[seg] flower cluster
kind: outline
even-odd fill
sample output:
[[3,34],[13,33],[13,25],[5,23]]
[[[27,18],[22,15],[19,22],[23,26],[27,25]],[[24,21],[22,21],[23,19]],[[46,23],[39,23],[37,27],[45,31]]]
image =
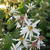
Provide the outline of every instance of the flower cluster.
[[[9,10],[11,14],[14,14],[8,19],[11,20],[15,19],[15,21],[17,21],[15,25],[16,25],[16,29],[20,29],[19,33],[20,32],[19,36],[20,34],[20,37],[18,39],[12,38],[13,41],[18,42],[16,44],[12,43],[11,50],[23,50],[24,47],[26,50],[30,49],[28,50],[35,50],[39,49],[40,50],[40,46],[45,46],[44,41],[43,43],[43,39],[46,39],[44,37],[40,35],[40,33],[41,29],[39,28],[37,28],[37,26],[40,22],[40,20],[36,20],[35,22],[35,19],[28,18],[28,17],[27,13],[31,11],[30,10],[34,9],[35,7],[36,9],[36,4],[35,6],[33,2],[31,3],[28,4],[30,5],[24,5],[28,8],[26,12],[23,16],[21,16],[19,11],[17,11],[19,10],[14,8],[16,7],[11,7]],[[14,1],[15,3],[15,0]],[[1,40],[1,39],[0,38],[0,40]]]
[[26,50],[30,49],[29,50],[35,49],[33,50],[35,50],[39,49],[40,50],[40,45],[41,46],[45,46],[44,42],[42,40],[45,38],[42,36],[40,36],[40,33],[41,29],[35,27],[37,27],[37,24],[39,24],[40,20],[36,20],[35,22],[31,22],[35,20],[33,19],[29,19],[27,14],[30,10],[34,8],[35,8],[35,4],[34,6],[31,2],[31,4],[28,5],[30,6],[26,5],[24,6],[28,7],[27,13],[24,14],[26,15],[22,16],[18,15],[12,15],[14,16],[10,18],[11,21],[14,17],[17,21],[16,25],[16,29],[20,28],[22,30],[18,31],[20,32],[20,36],[22,36],[17,39],[11,39],[14,41],[19,42],[16,44],[12,43],[11,50],[23,50],[21,49],[26,48]]

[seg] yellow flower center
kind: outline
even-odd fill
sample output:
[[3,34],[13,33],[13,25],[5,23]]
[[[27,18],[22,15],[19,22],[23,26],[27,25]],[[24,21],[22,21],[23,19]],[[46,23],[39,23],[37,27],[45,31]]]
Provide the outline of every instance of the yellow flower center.
[[32,26],[28,26],[28,29],[31,30],[34,28]]
[[21,40],[24,40],[24,38],[22,37],[18,38]]

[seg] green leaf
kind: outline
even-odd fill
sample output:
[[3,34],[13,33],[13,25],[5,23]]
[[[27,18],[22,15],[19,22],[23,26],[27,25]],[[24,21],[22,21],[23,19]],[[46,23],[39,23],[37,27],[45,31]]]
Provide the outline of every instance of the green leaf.
[[50,37],[50,33],[48,33],[47,32],[46,37]]
[[0,10],[0,19],[4,19],[2,18],[5,17],[4,11],[2,10]]

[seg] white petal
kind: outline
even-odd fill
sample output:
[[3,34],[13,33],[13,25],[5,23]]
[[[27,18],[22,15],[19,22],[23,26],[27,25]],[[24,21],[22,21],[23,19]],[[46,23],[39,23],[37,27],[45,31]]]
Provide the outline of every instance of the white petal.
[[17,27],[15,28],[20,28],[21,27],[20,23],[17,22]]
[[12,42],[13,50],[16,50],[16,46],[15,48],[14,42],[13,44]]
[[27,14],[30,10],[30,7],[27,11]]
[[28,17],[26,12],[25,15],[26,19]]
[[25,18],[24,20],[27,25],[29,24],[27,20]]
[[11,20],[14,18],[12,17],[8,18]]
[[11,39],[14,41],[21,41],[18,39]]
[[29,36],[30,42],[33,36],[33,32],[31,31],[29,35]]
[[28,5],[24,5],[28,8],[30,7]]
[[40,49],[40,40],[38,40],[37,44],[37,48]]
[[43,44],[44,43],[41,39],[40,41],[42,42],[39,43]]
[[27,19],[29,20],[25,20],[25,22],[28,26],[29,25],[31,24],[33,19]]
[[31,50],[33,48],[28,49]]
[[33,5],[32,8],[35,8],[36,5]]
[[31,4],[32,7],[33,3],[33,1]]
[[41,20],[38,20],[31,25],[34,27],[38,26],[37,25],[40,21]]
[[24,39],[25,35],[24,33],[22,37],[23,37]]
[[34,27],[32,31],[37,34],[38,37],[40,35],[39,31],[40,33],[40,30],[35,28]]
[[20,16],[21,15],[13,15],[16,20],[19,20]]
[[26,39],[27,39],[29,34],[29,30],[26,34],[25,40]]
[[28,39],[24,39],[27,41],[32,42]]
[[36,42],[37,40],[37,39],[33,41],[31,42]]
[[29,5],[30,6],[31,6],[30,2]]
[[17,50],[21,50],[23,49],[19,47],[18,49],[17,47]]
[[11,50],[13,50],[13,47],[11,47]]
[[17,48],[20,46],[21,42],[20,40],[16,45],[16,49]]
[[3,40],[1,37],[0,41]]
[[26,47],[28,47],[28,41],[27,43],[24,39],[23,43],[24,47],[28,48]]
[[26,29],[24,29],[19,32],[21,32],[20,35],[26,34],[28,30]]
[[23,27],[20,29],[27,29],[27,27]]
[[45,46],[44,42],[41,40],[41,42],[40,42],[42,46]]
[[18,50],[22,50],[23,46],[21,46],[16,49]]
[[28,19],[29,26],[32,22],[31,20],[33,19]]

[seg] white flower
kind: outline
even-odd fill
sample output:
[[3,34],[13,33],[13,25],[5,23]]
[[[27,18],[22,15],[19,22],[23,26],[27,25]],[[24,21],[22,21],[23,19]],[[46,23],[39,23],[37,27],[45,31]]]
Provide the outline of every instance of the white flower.
[[[30,22],[26,21],[27,22],[27,26],[20,29],[22,29],[20,32],[22,33],[19,35],[23,35],[23,37],[25,37],[27,39],[29,36],[30,41],[33,36],[33,33],[36,33],[38,37],[40,35],[39,31],[40,33],[40,30],[36,28],[37,24],[41,21],[39,20],[36,21],[36,22],[32,24],[33,23],[28,23]],[[25,35],[26,35],[27,36],[25,36]]]
[[43,45],[44,47],[44,42],[42,40],[38,40],[37,44],[37,48],[40,49],[40,46]]
[[33,41],[31,41],[32,43],[31,42],[30,47],[31,45],[30,50],[32,50],[32,48],[38,48],[35,50],[39,49],[40,50],[40,46],[45,46],[44,42],[41,40],[45,38],[42,36],[35,36],[33,37],[37,39]]
[[30,5],[24,5],[28,8],[27,12],[28,12],[34,8],[35,8],[35,5],[32,3],[34,2],[30,3],[28,4]]
[[14,12],[13,17],[17,20],[23,21],[22,20],[24,21],[27,17],[27,14],[24,15],[26,16],[21,16],[15,13]]
[[28,47],[29,42],[27,41],[31,41],[29,39],[25,39],[22,37],[18,39],[13,39],[14,41],[18,41],[17,45],[16,43],[16,48],[20,47],[22,42],[23,46],[23,47],[29,48]]
[[42,36],[35,36],[36,39],[37,37],[37,46],[36,47],[40,50],[40,46],[45,46],[44,42],[42,40],[45,38]]
[[14,8],[16,7],[11,7],[10,13],[19,13],[21,12],[17,11],[18,10]]
[[[21,15],[15,16],[14,17],[17,21],[16,26],[17,24],[16,28],[20,28],[22,25],[22,27],[26,25],[25,24],[27,19],[27,14],[24,15],[26,16],[19,16]],[[18,21],[19,21],[19,22],[18,23]]]
[[40,49],[40,46],[45,46],[44,42],[41,40],[44,40],[44,38],[45,37],[41,36],[36,37],[38,38],[37,44],[37,48]]

